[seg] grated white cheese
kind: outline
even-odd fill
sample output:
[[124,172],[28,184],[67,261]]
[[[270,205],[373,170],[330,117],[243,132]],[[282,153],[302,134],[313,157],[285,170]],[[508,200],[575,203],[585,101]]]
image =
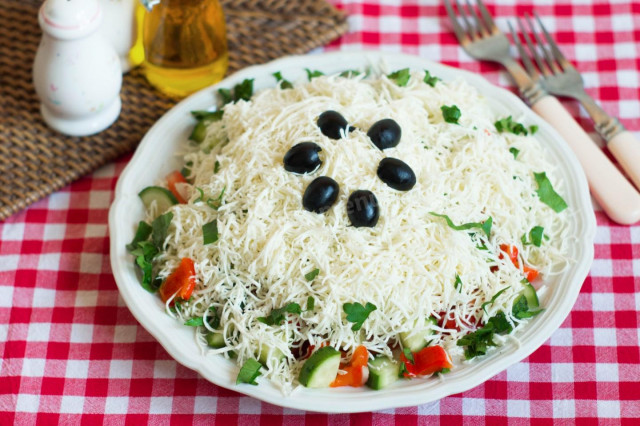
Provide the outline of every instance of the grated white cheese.
[[[473,328],[462,319],[477,315],[480,324],[500,310],[510,314],[510,307],[522,289],[523,273],[506,258],[498,258],[500,243],[518,246],[524,264],[535,267],[545,278],[566,268],[567,226],[571,209],[556,213],[538,199],[533,173],[545,171],[560,195],[564,187],[537,138],[496,133],[493,123],[498,119],[481,96],[464,81],[440,82],[433,88],[423,82],[423,72],[414,72],[408,86],[400,87],[383,76],[375,79],[320,77],[286,90],[277,88],[260,91],[249,101],[226,105],[223,120],[210,130],[207,141],[229,141],[208,152],[200,150],[186,154],[185,161],[192,161],[193,188],[201,188],[206,198],[217,198],[224,188],[224,204],[216,211],[200,200],[198,190],[192,189],[189,203],[170,208],[174,216],[167,241],[169,249],[160,256],[160,276],[167,277],[185,256],[194,259],[198,284],[190,301],[182,305],[180,320],[205,314],[211,306],[217,308],[228,346],[213,353],[236,353],[238,364],[258,356],[261,348],[277,348],[287,356],[282,360],[270,358],[265,375],[290,393],[301,365],[291,353],[306,341],[315,346],[326,343],[349,352],[362,343],[371,351],[392,355],[388,345],[396,343],[400,332],[435,333],[432,341],[443,346],[458,363],[464,352],[455,342]],[[346,212],[347,197],[358,188],[372,190],[380,204],[380,220],[374,228],[351,228]],[[316,176],[331,176],[341,186],[338,201],[323,215],[303,210],[301,202],[305,188]],[[311,140],[321,146],[322,167],[310,175],[301,176],[284,171],[283,156],[294,144]],[[417,177],[415,188],[406,192],[392,190],[375,175],[379,161],[386,156],[398,158],[410,165]],[[399,146],[380,152],[365,134],[374,121],[392,117],[403,129]],[[322,135],[315,121],[326,110],[338,110],[357,130],[335,141]],[[268,326],[256,320],[293,301],[305,309],[308,296],[315,298],[315,310],[289,316],[282,326]],[[469,232],[454,230],[428,212],[446,214],[457,224],[494,219],[490,240],[480,232],[470,239]],[[342,305],[355,302],[377,306],[358,333],[352,331]],[[535,226],[543,226],[547,238],[540,247],[523,246],[519,238]],[[460,331],[433,326],[418,319],[442,315],[455,319]],[[219,241],[203,246],[202,226],[217,218]],[[456,104],[461,112],[460,125],[444,123],[440,106]],[[480,307],[504,287],[508,287],[485,312]],[[303,276],[318,267],[320,274],[310,283]],[[453,287],[457,273],[463,283],[460,293]],[[510,146],[520,150],[517,160],[509,151]],[[221,165],[218,174],[213,173],[216,160]],[[509,317],[515,326],[523,322]]]

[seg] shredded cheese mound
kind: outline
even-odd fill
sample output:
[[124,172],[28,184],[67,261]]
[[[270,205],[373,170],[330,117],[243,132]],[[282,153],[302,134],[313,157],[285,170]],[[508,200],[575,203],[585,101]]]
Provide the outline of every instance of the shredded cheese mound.
[[[521,321],[511,317],[511,306],[523,289],[523,264],[540,270],[543,280],[567,267],[568,224],[571,208],[558,214],[540,201],[533,173],[545,172],[560,195],[565,188],[537,137],[497,133],[493,122],[509,114],[496,114],[478,92],[464,81],[438,82],[434,88],[423,82],[424,72],[414,72],[405,88],[384,76],[366,78],[318,77],[285,90],[278,87],[257,92],[251,100],[225,105],[223,120],[210,126],[204,146],[219,143],[212,150],[197,149],[184,155],[192,165],[189,203],[171,207],[174,216],[167,239],[167,250],[160,255],[160,277],[169,276],[184,256],[194,260],[198,282],[192,298],[177,311],[167,311],[181,320],[211,314],[216,308],[227,346],[210,351],[236,357],[239,365],[263,351],[281,351],[285,357],[270,356],[263,373],[288,393],[296,383],[301,363],[294,355],[306,341],[317,348],[324,343],[348,352],[362,344],[370,351],[391,355],[401,332],[431,334],[432,344],[442,345],[457,363],[463,362],[463,350],[455,341],[475,328],[472,316],[479,325],[502,310],[515,328]],[[380,219],[375,228],[350,227],[346,206],[349,195],[358,188],[373,191],[379,203]],[[324,214],[311,213],[302,207],[302,196],[308,184],[318,176],[329,176],[340,185],[338,201]],[[307,176],[284,171],[283,157],[292,146],[309,140],[321,146],[322,167]],[[384,157],[394,157],[408,163],[418,179],[412,190],[403,192],[392,189],[376,176],[377,165]],[[373,122],[390,117],[403,129],[398,146],[382,151],[375,147],[366,134]],[[335,141],[324,136],[315,122],[326,109],[340,112],[356,130]],[[343,304],[357,302],[376,306],[359,331],[352,331],[353,323],[346,320]],[[292,302],[299,303],[303,314],[287,314],[283,325],[267,325],[257,320]],[[460,232],[429,212],[448,215],[456,225],[494,219],[490,239],[479,228]],[[523,245],[520,238],[535,226],[543,226],[545,238],[541,246]],[[220,239],[204,246],[202,226],[216,219]],[[499,252],[501,243],[518,247],[520,254],[519,268]],[[440,108],[455,105],[461,110],[459,125],[445,122]],[[439,327],[422,320],[429,317],[454,319],[459,329]],[[218,197],[224,189],[222,206],[217,210],[203,202]],[[320,273],[309,283],[304,275],[318,268]],[[314,310],[305,310],[310,296],[315,300]],[[494,302],[481,307],[497,293],[506,288]],[[520,150],[516,159],[509,150],[512,146]],[[454,287],[457,274],[462,283],[459,290]],[[196,333],[204,343],[202,329]]]

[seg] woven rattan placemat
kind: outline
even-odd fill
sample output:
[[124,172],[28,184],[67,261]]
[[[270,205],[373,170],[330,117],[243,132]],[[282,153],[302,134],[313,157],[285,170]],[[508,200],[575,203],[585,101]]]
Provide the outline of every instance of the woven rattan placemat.
[[[64,136],[47,128],[40,115],[39,102],[31,82],[33,60],[41,34],[37,21],[37,11],[41,2],[36,0],[0,0],[0,220],[55,191],[81,176],[134,149],[149,128],[176,101],[157,92],[147,83],[137,69],[124,76],[122,91],[122,111],[117,122],[108,129],[97,135],[81,138]],[[230,57],[229,73],[249,65],[263,63],[285,55],[300,54],[325,44],[346,32],[347,26],[345,15],[323,0],[222,0],[226,15]]]

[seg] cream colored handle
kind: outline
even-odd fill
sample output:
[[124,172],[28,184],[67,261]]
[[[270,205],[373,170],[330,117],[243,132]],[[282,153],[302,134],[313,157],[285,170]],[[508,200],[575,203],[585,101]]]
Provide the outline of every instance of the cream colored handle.
[[568,144],[578,159],[586,175],[592,195],[611,219],[619,224],[632,224],[640,221],[640,195],[602,151],[578,124],[557,99],[552,96],[545,96],[533,105],[532,109],[556,129]]
[[608,143],[607,147],[623,168],[637,188],[640,189],[640,142],[630,131],[623,131],[611,139]]

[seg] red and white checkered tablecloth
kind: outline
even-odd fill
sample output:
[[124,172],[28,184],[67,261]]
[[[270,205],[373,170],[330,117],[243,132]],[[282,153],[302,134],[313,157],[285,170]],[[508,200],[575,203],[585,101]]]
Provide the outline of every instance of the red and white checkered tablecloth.
[[[0,424],[135,424],[149,423],[253,424],[390,424],[529,423],[640,424],[640,226],[618,226],[598,211],[595,260],[571,314],[549,340],[531,356],[474,389],[421,406],[370,413],[346,415],[315,414],[280,408],[214,385],[172,360],[163,348],[134,320],[119,295],[109,265],[108,211],[117,179],[130,157],[126,156],[22,211],[0,225]],[[506,30],[506,20],[535,9],[583,75],[588,91],[638,136],[640,129],[640,2],[617,0],[532,1],[486,0],[500,27]],[[326,49],[378,49],[407,52],[479,73],[497,85],[513,88],[505,72],[497,66],[472,60],[462,51],[450,30],[443,5],[436,0],[331,0],[350,15],[351,32]],[[594,126],[573,101],[564,103],[591,133]]]

